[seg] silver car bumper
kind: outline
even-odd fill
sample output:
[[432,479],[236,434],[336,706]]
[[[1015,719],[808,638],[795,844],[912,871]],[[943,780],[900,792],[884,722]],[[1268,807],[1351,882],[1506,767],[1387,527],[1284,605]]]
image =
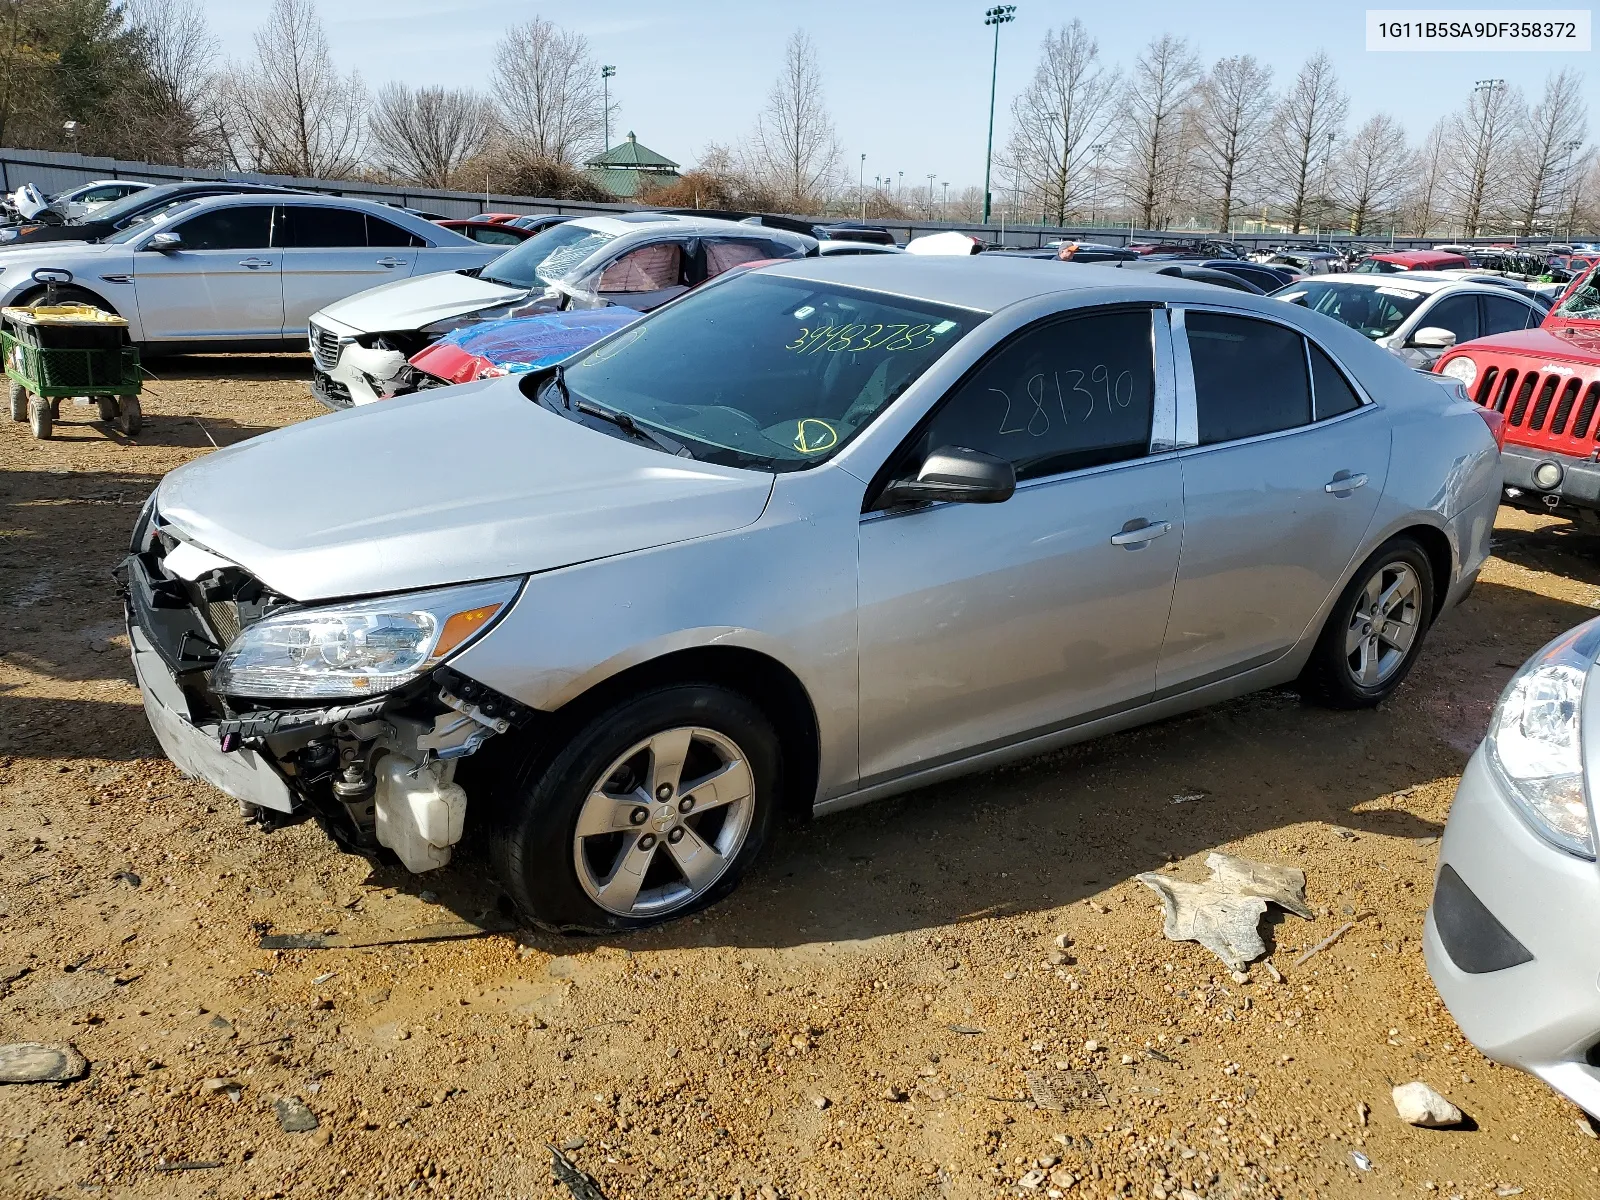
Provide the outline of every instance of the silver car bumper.
[[224,754],[215,735],[191,722],[187,702],[168,668],[136,623],[128,624],[134,667],[149,722],[168,758],[186,775],[202,779],[242,802],[286,813],[293,811],[294,801],[287,785],[274,769],[252,750],[243,748]]
[[1550,847],[1529,829],[1505,798],[1480,749],[1471,759],[1457,790],[1441,846],[1439,876],[1425,924],[1423,947],[1428,968],[1445,1003],[1468,1039],[1490,1059],[1531,1073],[1590,1113],[1600,1116],[1600,892],[1600,867]]

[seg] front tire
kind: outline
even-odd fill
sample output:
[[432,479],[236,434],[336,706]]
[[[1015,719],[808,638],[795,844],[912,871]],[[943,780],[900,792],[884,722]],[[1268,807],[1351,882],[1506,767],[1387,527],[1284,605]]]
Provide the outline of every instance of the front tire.
[[1385,542],[1361,565],[1334,606],[1300,680],[1306,698],[1329,707],[1347,709],[1374,707],[1390,696],[1407,677],[1420,652],[1433,612],[1434,583],[1432,566],[1425,551],[1414,539],[1403,535]]
[[142,428],[142,408],[140,400],[137,396],[121,396],[116,426],[127,436],[132,437],[138,435]]
[[23,384],[14,379],[8,379],[9,391],[10,413],[12,420],[16,422],[24,422],[28,420],[28,393]]
[[760,851],[777,808],[782,752],[777,734],[761,710],[742,694],[707,683],[661,687],[620,703],[590,719],[551,754],[535,754],[510,776],[496,819],[490,851],[502,884],[519,913],[537,926],[557,931],[606,933],[641,928],[702,909],[728,894]]
[[40,440],[50,440],[53,435],[53,409],[51,400],[32,394],[28,401],[27,413],[33,436]]

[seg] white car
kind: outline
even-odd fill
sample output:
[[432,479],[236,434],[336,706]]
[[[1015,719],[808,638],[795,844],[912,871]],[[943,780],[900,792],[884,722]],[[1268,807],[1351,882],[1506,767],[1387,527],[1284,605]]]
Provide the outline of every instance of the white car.
[[67,221],[77,220],[104,206],[151,187],[151,183],[128,180],[96,180],[58,193],[51,197],[49,207]]
[[314,195],[249,193],[204,198],[178,205],[147,221],[131,225],[99,243],[50,242],[8,250],[0,264],[0,305],[30,304],[45,295],[35,270],[69,271],[73,283],[57,290],[61,302],[87,303],[128,319],[130,338],[148,351],[267,350],[303,347],[307,320],[316,309],[386,280],[430,273],[481,268],[501,252],[396,209],[360,200]]
[[1491,335],[1540,325],[1546,312],[1532,295],[1501,284],[1466,282],[1410,271],[1400,275],[1350,274],[1297,281],[1271,294],[1276,298],[1305,306],[1357,330],[1411,366],[1426,370],[1447,347]]
[[345,408],[383,398],[408,359],[448,332],[483,321],[536,315],[564,309],[621,306],[647,313],[727,270],[758,260],[815,255],[817,239],[756,224],[657,212],[639,212],[610,217],[583,217],[552,226],[506,252],[483,272],[397,282],[346,299],[311,314],[309,333],[314,364],[313,392],[329,408]]

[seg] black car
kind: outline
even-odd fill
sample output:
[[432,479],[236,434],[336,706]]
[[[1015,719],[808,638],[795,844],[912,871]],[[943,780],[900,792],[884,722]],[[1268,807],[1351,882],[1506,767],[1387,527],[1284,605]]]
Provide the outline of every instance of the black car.
[[880,227],[851,222],[840,222],[814,226],[815,236],[821,240],[851,241],[884,246],[896,246],[895,238],[887,230]]
[[1241,260],[1227,259],[1216,259],[1199,263],[1203,267],[1228,272],[1248,281],[1267,292],[1271,292],[1296,280],[1298,274],[1290,269]]
[[139,191],[93,212],[84,220],[55,225],[27,222],[18,225],[16,236],[0,241],[0,250],[10,247],[42,242],[65,241],[99,242],[128,226],[148,219],[177,204],[209,196],[245,193],[267,193],[280,194],[299,190],[281,186],[221,181],[188,181],[156,186]]

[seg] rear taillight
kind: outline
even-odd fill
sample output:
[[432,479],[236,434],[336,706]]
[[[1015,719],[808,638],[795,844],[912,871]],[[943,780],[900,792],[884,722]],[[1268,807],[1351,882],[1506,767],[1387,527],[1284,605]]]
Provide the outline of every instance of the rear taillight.
[[1503,450],[1506,435],[1507,421],[1504,414],[1495,409],[1482,406],[1474,406],[1477,412],[1487,425],[1499,449]]

